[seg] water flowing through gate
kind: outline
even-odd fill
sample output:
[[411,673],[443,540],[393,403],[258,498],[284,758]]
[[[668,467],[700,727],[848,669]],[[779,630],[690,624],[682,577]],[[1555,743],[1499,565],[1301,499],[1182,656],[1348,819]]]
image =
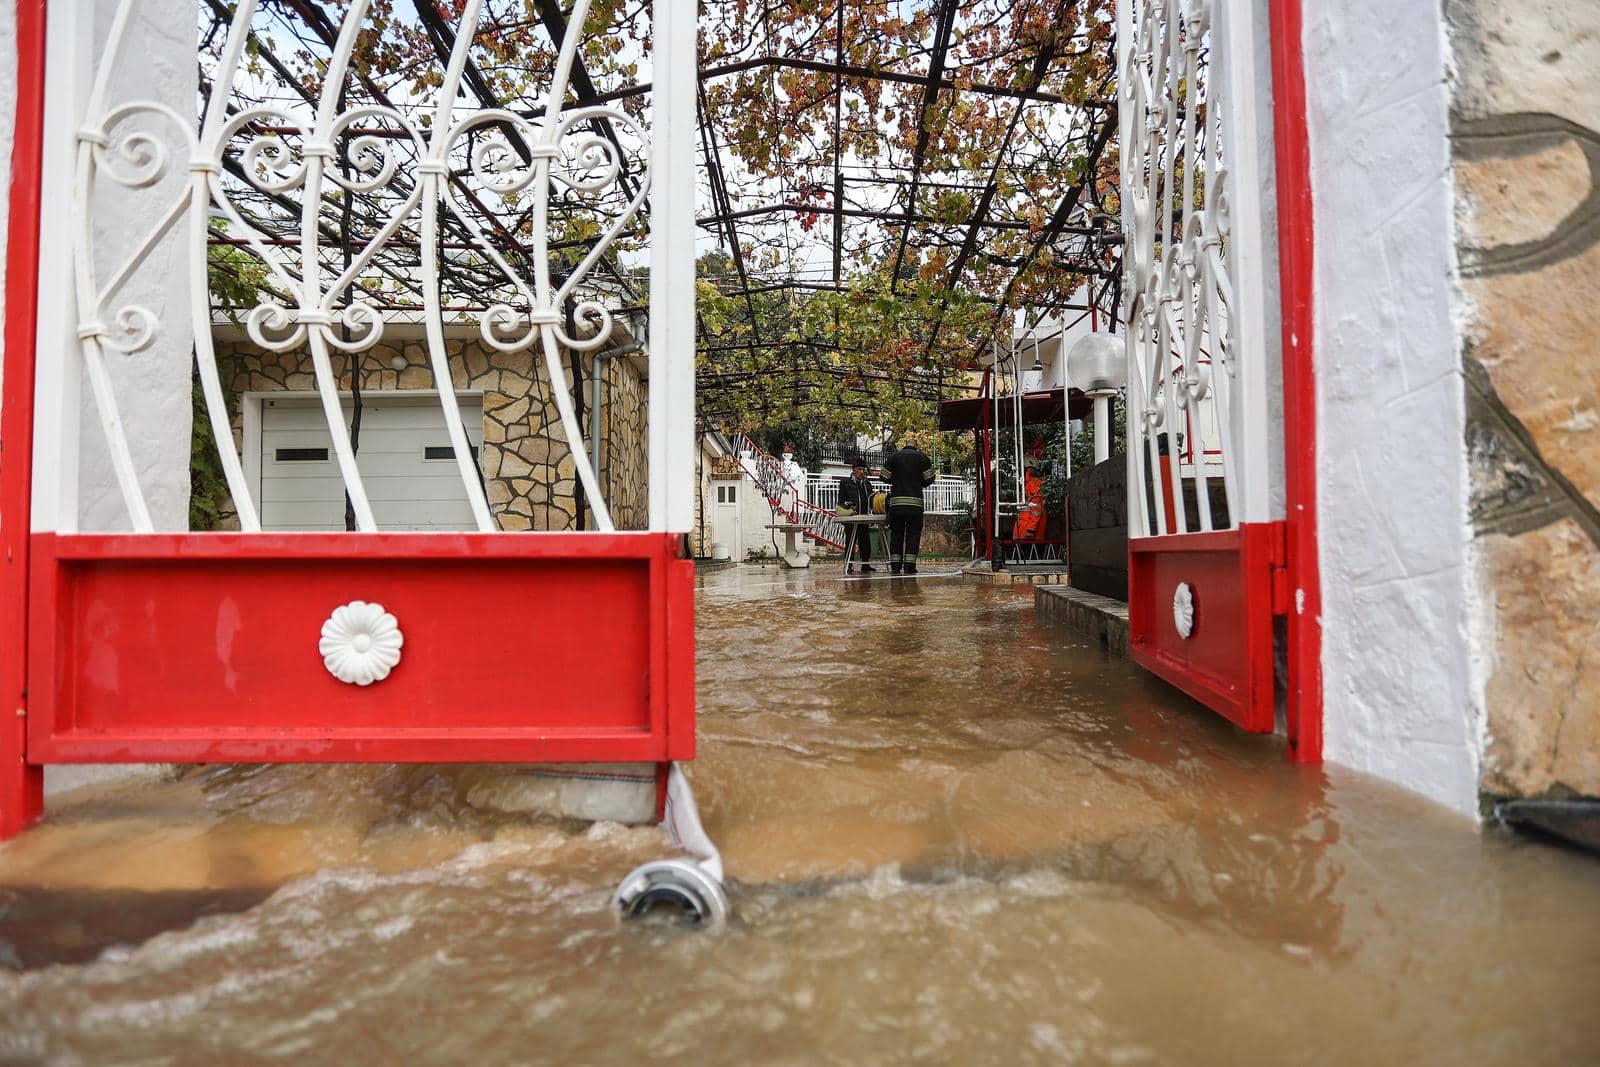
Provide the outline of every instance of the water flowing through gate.
[[[17,729],[0,752],[0,835],[16,832],[40,811],[40,765],[77,762],[316,761],[631,761],[665,765],[694,755],[693,568],[682,548],[693,518],[693,253],[694,5],[654,3],[650,128],[623,108],[585,102],[573,74],[584,36],[608,31],[580,0],[570,14],[535,110],[465,104],[481,0],[439,27],[448,58],[396,103],[375,100],[353,57],[380,12],[357,0],[326,31],[322,81],[283,106],[235,107],[228,87],[262,77],[257,0],[238,3],[198,120],[179,105],[122,93],[128,71],[153,62],[136,44],[160,19],[142,2],[58,3],[20,22],[21,84],[43,86],[42,121],[19,127],[17,161],[25,196],[13,197],[13,244],[30,238],[39,262],[38,321],[12,307],[5,362],[7,575],[27,574],[26,604],[8,604],[7,631],[28,654],[7,662],[6,690],[18,697]],[[208,248],[221,232],[261,273],[260,296],[241,318],[245,334],[261,353],[304,353],[357,533],[262,533],[257,485],[239,452],[214,337]],[[347,426],[339,367],[377,344],[398,318],[381,296],[398,279],[422,294],[408,318],[433,379],[446,438],[474,528],[452,534],[382,531]],[[500,533],[456,396],[463,331],[487,354],[524,354],[543,375],[593,532]],[[618,343],[618,308],[592,287],[596,266],[654,193],[647,240],[632,263],[649,274],[648,359],[648,529],[619,530],[586,448],[567,365]],[[205,414],[241,531],[194,534],[162,522],[150,505],[152,482],[176,475],[144,465],[127,392],[144,353],[163,333],[192,348]],[[80,532],[79,440],[101,434],[128,532]],[[185,249],[190,316],[174,318],[129,296],[132,282],[159,270],[158,248]],[[570,212],[593,206],[588,249],[554,269],[553,203]],[[441,304],[446,263],[485,278],[472,323]],[[330,239],[330,223],[358,197],[381,208],[355,248]],[[149,228],[125,238],[109,205],[143,198]],[[243,194],[275,207],[291,232],[271,234],[238,206]],[[12,517],[31,508],[32,533],[19,538]],[[79,430],[80,407],[100,424]],[[186,373],[177,406],[191,405]]]
[[1268,0],[1124,0],[1117,5],[1122,209],[1125,235],[1123,315],[1128,357],[1127,420],[1130,557],[1130,646],[1135,660],[1250,732],[1272,732],[1277,710],[1278,617],[1288,614],[1291,597],[1286,562],[1285,490],[1277,223],[1273,141],[1273,41]]

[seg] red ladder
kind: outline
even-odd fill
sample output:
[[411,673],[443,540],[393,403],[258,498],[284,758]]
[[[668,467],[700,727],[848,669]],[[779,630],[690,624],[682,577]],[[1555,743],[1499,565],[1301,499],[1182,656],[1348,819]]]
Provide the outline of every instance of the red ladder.
[[797,498],[793,485],[784,475],[779,461],[761,448],[747,434],[738,434],[736,442],[739,465],[747,477],[757,485],[773,510],[785,517],[786,521],[802,526],[802,536],[841,550],[845,547],[845,530],[834,512]]

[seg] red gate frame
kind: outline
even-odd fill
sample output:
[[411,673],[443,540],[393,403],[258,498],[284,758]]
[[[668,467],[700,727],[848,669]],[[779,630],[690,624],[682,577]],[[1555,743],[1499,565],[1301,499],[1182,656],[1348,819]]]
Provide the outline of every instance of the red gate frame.
[[[1245,729],[1265,733],[1275,729],[1274,619],[1286,615],[1288,665],[1287,724],[1289,759],[1298,762],[1321,762],[1323,708],[1316,491],[1316,387],[1313,344],[1314,225],[1300,0],[1269,0],[1283,360],[1286,520],[1242,525],[1233,530],[1129,539],[1130,654],[1136,661]],[[1179,635],[1172,618],[1172,594],[1178,582],[1189,582],[1195,593],[1196,627],[1190,640]]]
[[[1283,598],[1274,594],[1275,586],[1282,589],[1284,528],[1282,523],[1245,524],[1236,529],[1130,539],[1129,655],[1137,662],[1249,732],[1272,733],[1275,719],[1273,617]],[[1172,597],[1181,583],[1191,591],[1193,630],[1187,638],[1177,630]]]
[[[261,534],[33,535],[27,756],[32,763],[133,762],[663,762],[694,757],[693,561],[678,558],[678,538],[655,533]],[[405,638],[400,662],[386,679],[366,687],[338,681],[324,666],[316,645],[324,619],[354,594],[395,614]]]
[[[352,762],[603,761],[657,763],[659,809],[667,762],[694,757],[694,572],[679,535],[662,533],[418,534],[30,534],[45,54],[45,0],[17,0],[18,94],[10,192],[4,365],[0,396],[0,691],[15,710],[0,729],[0,840],[23,830],[42,812],[44,763],[348,761]],[[395,613],[406,639],[391,676],[369,688],[347,685],[328,674],[317,648],[321,625],[332,609],[357,596]]]
[[1291,602],[1287,607],[1288,655],[1288,740],[1293,761],[1316,763],[1322,760],[1324,702],[1321,671],[1320,572],[1318,553],[1317,462],[1317,399],[1314,351],[1314,219],[1303,45],[1302,0],[1270,0],[1270,20],[1278,221],[1284,400],[1284,425],[1288,590]]
[[7,720],[0,729],[0,840],[13,835],[31,823],[42,811],[43,767],[27,762],[26,733],[29,543],[33,447],[34,356],[36,343],[45,41],[45,0],[16,0],[17,95],[8,208],[5,345],[0,397],[0,547],[4,547],[0,583],[0,701],[0,715]]

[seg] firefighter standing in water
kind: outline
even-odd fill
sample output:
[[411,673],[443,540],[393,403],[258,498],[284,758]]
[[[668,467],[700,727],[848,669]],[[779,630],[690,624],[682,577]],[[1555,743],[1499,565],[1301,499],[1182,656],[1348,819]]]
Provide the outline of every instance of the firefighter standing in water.
[[912,441],[904,440],[900,449],[887,457],[880,472],[881,476],[890,486],[887,507],[887,522],[889,538],[889,558],[891,574],[915,575],[923,521],[924,502],[922,490],[936,479],[932,462]]

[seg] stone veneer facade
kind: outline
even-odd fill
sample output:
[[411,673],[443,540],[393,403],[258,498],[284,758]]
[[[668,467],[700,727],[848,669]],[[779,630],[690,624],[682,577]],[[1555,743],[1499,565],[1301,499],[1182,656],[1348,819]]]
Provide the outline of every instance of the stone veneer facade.
[[1455,69],[1451,120],[1462,294],[1471,516],[1480,592],[1487,720],[1480,788],[1494,796],[1600,795],[1600,443],[1600,79],[1600,7],[1543,0],[1446,0]]
[[[546,377],[543,357],[537,348],[504,354],[471,337],[446,341],[455,390],[482,391],[484,404],[483,445],[480,456],[490,510],[501,531],[577,529],[579,487],[573,460]],[[603,378],[600,480],[616,529],[647,528],[647,388],[641,355],[600,359]],[[298,349],[279,354],[263,350],[248,341],[217,340],[217,355],[234,398],[246,392],[313,392],[316,387],[308,349]],[[362,392],[435,389],[424,338],[393,338],[387,330],[385,341],[360,354]],[[583,402],[589,401],[594,359],[584,357]],[[242,418],[235,412],[233,426],[236,447],[242,447]],[[341,373],[340,389],[350,389],[350,372]],[[573,379],[570,361],[566,361],[566,383],[570,391]],[[592,515],[585,511],[584,527],[593,529]],[[586,409],[581,421],[587,435],[590,421]],[[397,357],[406,362],[402,370],[392,366]],[[235,519],[223,523],[223,528],[238,528]]]

